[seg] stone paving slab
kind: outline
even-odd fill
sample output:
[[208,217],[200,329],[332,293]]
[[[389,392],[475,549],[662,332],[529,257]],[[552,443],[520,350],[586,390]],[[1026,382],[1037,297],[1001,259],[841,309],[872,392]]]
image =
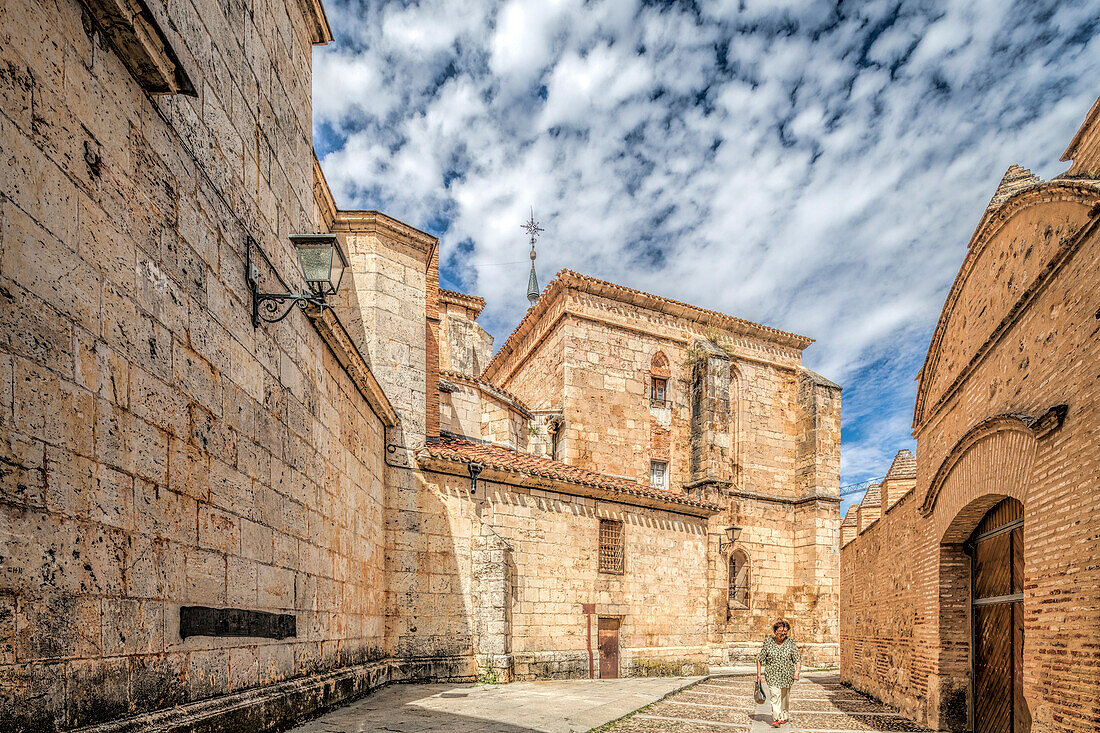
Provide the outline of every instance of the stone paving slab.
[[[754,674],[733,677],[713,678],[672,695],[629,716],[599,729],[599,733],[691,733],[706,731],[740,733],[767,733],[776,729],[771,727],[770,704],[756,705],[753,698]],[[870,731],[892,731],[923,732],[927,730],[874,699],[842,686],[835,672],[805,673],[792,689],[790,721],[777,729],[782,733],[866,733]]]
[[357,733],[371,731],[395,733],[473,732],[496,733],[580,733],[617,719],[704,679],[700,677],[675,678],[628,678],[613,680],[584,680],[521,682],[504,685],[454,684],[401,684],[389,686],[358,701],[291,729],[290,733]]

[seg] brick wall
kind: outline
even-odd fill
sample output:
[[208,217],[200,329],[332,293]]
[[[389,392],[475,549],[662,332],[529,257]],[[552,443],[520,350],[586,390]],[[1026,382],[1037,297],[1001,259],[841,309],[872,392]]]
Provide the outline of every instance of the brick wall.
[[[1095,191],[1077,182],[1057,181],[1026,190],[983,219],[949,300],[919,384],[917,415],[917,472],[915,489],[896,499],[888,484],[885,515],[842,549],[842,679],[896,705],[922,722],[956,730],[966,729],[969,700],[969,563],[961,545],[985,511],[1005,495],[1024,503],[1024,691],[1034,731],[1084,731],[1100,726],[1100,715],[1090,702],[1099,692],[1094,672],[1100,660],[1091,640],[1100,621],[1097,611],[1098,572],[1088,552],[1100,528],[1098,494],[1088,489],[1100,480],[1100,462],[1094,449],[1100,439],[1100,390],[1093,366],[1100,361],[1100,292],[1096,262],[1100,260],[1100,236],[1090,210],[1097,197]],[[1060,403],[1068,406],[1063,425],[1031,424],[1012,415],[1039,417]]]

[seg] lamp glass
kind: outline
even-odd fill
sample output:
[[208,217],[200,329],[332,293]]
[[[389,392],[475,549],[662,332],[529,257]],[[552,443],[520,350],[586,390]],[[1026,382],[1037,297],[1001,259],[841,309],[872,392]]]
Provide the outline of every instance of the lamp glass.
[[346,258],[340,248],[335,235],[322,234],[294,235],[291,240],[295,247],[307,285],[311,291],[318,295],[331,295],[337,291],[347,264]]
[[736,541],[740,534],[742,528],[736,525],[726,528],[726,534],[728,539],[731,543]]

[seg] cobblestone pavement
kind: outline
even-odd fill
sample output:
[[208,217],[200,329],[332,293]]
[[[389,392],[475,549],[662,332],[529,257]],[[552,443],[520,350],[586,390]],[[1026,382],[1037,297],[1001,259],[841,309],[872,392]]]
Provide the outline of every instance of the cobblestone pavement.
[[[623,719],[599,729],[600,733],[649,733],[653,732],[700,733],[764,733],[772,730],[770,704],[756,705],[753,698],[754,676],[714,677],[682,690]],[[927,730],[873,699],[840,685],[837,673],[807,673],[792,688],[790,703],[790,722],[778,729],[782,733],[863,733],[867,731],[923,731]]]
[[339,708],[292,729],[289,733],[343,733],[384,731],[395,733],[580,733],[618,718],[698,681],[699,677],[681,678],[626,678],[622,679],[520,682],[505,685],[449,684],[398,684],[387,687],[347,706]]

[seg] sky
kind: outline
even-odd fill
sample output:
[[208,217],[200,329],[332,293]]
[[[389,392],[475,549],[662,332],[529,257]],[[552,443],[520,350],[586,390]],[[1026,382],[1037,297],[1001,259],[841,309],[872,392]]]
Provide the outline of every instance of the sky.
[[542,287],[563,267],[815,338],[803,357],[806,365],[843,385],[842,484],[882,476],[899,448],[916,449],[910,434],[917,372],[973,229],[1009,164],[1019,163],[1047,180],[1069,167],[1058,160],[1100,90],[1100,3],[985,0],[828,3],[796,0],[653,3],[565,0],[375,2],[325,0],[336,42],[314,50],[314,134],[317,151],[339,207],[380,210],[440,238],[441,285],[487,299],[480,321],[500,346],[525,312],[529,245],[521,225],[532,212],[545,231],[538,242],[537,272]]

